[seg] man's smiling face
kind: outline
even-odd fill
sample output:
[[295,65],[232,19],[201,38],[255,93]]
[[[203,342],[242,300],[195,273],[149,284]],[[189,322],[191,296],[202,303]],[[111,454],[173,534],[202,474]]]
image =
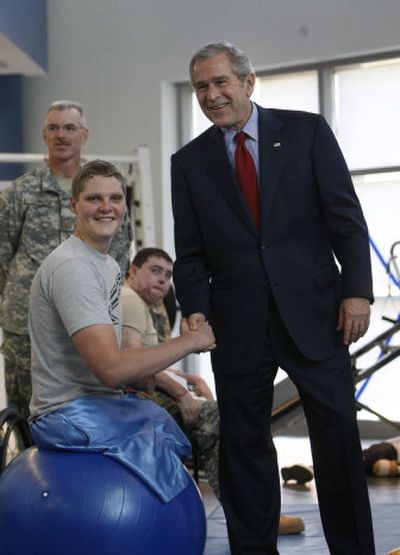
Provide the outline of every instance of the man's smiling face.
[[126,209],[125,196],[121,182],[116,177],[104,177],[99,175],[95,175],[86,182],[84,188],[80,194],[78,200],[71,198],[71,209],[76,215],[76,235],[95,249],[101,252],[107,252],[113,236],[117,231],[121,224],[125,215]]
[[250,117],[252,108],[250,98],[254,88],[255,74],[249,73],[242,82],[233,71],[229,58],[223,53],[208,59],[198,61],[193,67],[193,84],[199,104],[203,112],[216,126],[240,130]]

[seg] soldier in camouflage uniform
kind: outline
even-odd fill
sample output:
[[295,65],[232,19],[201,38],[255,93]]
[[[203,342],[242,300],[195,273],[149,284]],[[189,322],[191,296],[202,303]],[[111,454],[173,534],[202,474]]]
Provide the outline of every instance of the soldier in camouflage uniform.
[[[160,249],[145,248],[138,252],[134,259],[125,285],[123,289],[121,303],[122,307],[123,345],[135,347],[145,346],[171,339],[171,329],[167,313],[162,301],[171,285],[172,261],[168,255]],[[147,391],[134,390],[138,395],[157,403],[172,415],[197,449],[204,463],[205,476],[219,499],[218,460],[219,436],[219,416],[217,403],[202,377],[179,373],[180,381],[178,382],[161,372],[155,378],[155,388]],[[139,277],[135,277],[136,269],[140,272]],[[188,385],[192,390],[193,395],[189,392]],[[133,291],[138,294],[132,296]],[[130,292],[125,290],[131,288]],[[129,314],[132,310],[134,314]]]
[[[48,163],[18,178],[0,195],[0,324],[3,329],[2,351],[5,359],[5,371],[6,391],[9,405],[16,407],[23,416],[28,417],[31,392],[30,361],[30,344],[27,326],[29,293],[32,280],[40,264],[52,250],[73,233],[75,228],[75,215],[71,212],[69,203],[71,181],[81,166],[81,149],[89,136],[82,107],[77,102],[57,101],[50,106],[45,122],[43,137],[48,149]],[[114,238],[110,254],[117,258],[124,275],[129,267],[129,250],[132,237],[129,219]]]

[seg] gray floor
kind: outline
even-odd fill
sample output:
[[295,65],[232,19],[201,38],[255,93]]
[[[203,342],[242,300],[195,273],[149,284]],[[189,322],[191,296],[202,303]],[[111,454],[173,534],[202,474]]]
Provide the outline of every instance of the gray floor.
[[[279,467],[288,466],[293,464],[300,463],[311,466],[312,461],[308,438],[300,437],[279,436],[274,438],[278,454]],[[400,503],[400,477],[396,478],[375,478],[373,477],[368,479],[368,483],[371,503]],[[303,486],[286,486],[282,483],[282,505],[298,504],[317,503],[317,499],[314,480]],[[204,499],[206,510],[206,514],[209,514],[214,508],[218,506],[218,502],[207,482],[201,479],[200,488]],[[381,440],[368,440],[367,442],[362,442],[364,447]],[[399,517],[399,527],[400,525],[400,515]]]
[[[279,467],[288,466],[293,464],[300,463],[308,465],[312,465],[311,453],[308,438],[300,437],[294,437],[280,436],[274,438],[278,454]],[[298,510],[302,505],[304,509],[304,518],[306,518],[306,507],[310,506],[310,510],[317,505],[317,499],[314,480],[303,486],[289,486],[282,483],[282,505],[288,514],[292,514],[291,505]],[[380,505],[396,504],[400,505],[400,477],[394,478],[368,478],[368,485],[371,502],[372,507]],[[202,494],[206,510],[207,516],[211,515],[219,506],[218,501],[209,486],[205,480],[200,480],[200,490]],[[363,447],[368,447],[371,443],[375,443],[380,440],[363,441]],[[293,549],[289,553],[301,553],[293,544]],[[386,555],[387,549],[378,551],[377,555]],[[393,549],[400,546],[400,540],[398,545],[391,545],[389,541],[389,548]],[[400,516],[398,522],[400,529]]]

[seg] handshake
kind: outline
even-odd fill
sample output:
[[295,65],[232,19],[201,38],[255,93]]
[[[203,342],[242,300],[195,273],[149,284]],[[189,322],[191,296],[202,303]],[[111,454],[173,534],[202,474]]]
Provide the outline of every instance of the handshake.
[[216,348],[216,340],[212,328],[202,313],[193,313],[189,317],[181,319],[180,330],[181,335],[185,335],[192,334],[199,348],[194,351],[198,354],[210,351]]

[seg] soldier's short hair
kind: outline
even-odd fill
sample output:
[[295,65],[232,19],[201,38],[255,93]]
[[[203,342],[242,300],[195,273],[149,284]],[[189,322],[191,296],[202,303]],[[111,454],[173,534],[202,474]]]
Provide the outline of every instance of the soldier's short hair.
[[86,120],[82,105],[78,101],[64,100],[56,100],[50,104],[47,114],[54,110],[58,111],[62,111],[68,109],[76,109],[79,113],[81,117],[83,126],[86,126]]
[[137,252],[137,253],[133,259],[132,264],[140,268],[148,261],[150,257],[156,257],[161,258],[168,262],[168,263],[173,264],[173,260],[168,254],[168,253],[163,250],[159,248],[154,248],[150,247],[148,248],[144,248]]
[[112,177],[116,178],[121,184],[124,194],[126,190],[125,185],[125,181],[123,176],[116,166],[109,162],[97,159],[85,164],[73,178],[71,190],[72,197],[77,201],[87,182],[88,181],[95,176]]

